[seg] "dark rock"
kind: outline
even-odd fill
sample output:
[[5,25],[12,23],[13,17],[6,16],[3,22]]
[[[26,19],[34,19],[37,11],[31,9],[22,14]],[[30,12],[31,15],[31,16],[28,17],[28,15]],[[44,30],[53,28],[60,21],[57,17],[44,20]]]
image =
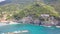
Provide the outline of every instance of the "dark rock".
[[34,22],[34,24],[41,25],[41,21],[39,19],[35,19]]

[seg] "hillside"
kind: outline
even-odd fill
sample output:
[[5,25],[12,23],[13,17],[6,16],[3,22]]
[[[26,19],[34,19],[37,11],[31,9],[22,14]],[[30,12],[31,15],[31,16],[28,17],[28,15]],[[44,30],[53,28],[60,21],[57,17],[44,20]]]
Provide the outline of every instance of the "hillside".
[[16,11],[15,9],[15,12],[11,13],[13,18],[16,19],[20,19],[27,16],[33,17],[35,20],[36,18],[39,19],[41,14],[48,14],[52,16],[58,17],[59,15],[60,14],[56,11],[55,10],[54,8],[48,5],[41,3],[36,3],[38,4],[35,3],[27,6],[21,10],[16,9],[18,10]]
[[[39,1],[35,0],[7,0],[5,1],[0,3],[0,17],[2,18],[3,17],[9,19],[10,18],[20,18],[28,16],[33,16],[35,18],[39,18],[41,14],[47,14],[58,17],[59,15],[59,13],[53,8],[55,7],[48,6],[54,1],[50,0],[52,1],[42,0],[37,0]],[[4,15],[8,15],[6,16],[4,17]],[[39,3],[44,2],[41,4]],[[50,4],[50,2],[51,2],[51,3]],[[45,4],[44,5],[44,3],[45,3]],[[48,5],[47,6],[47,4],[48,4]],[[54,6],[55,6],[55,5],[54,4]],[[56,5],[56,7],[57,7],[57,6]],[[27,8],[26,9],[26,7],[27,7]]]
[[60,12],[60,0],[42,0],[44,3],[50,5],[55,8],[56,11]]
[[0,6],[4,6],[2,5],[6,6],[4,5],[16,4],[14,5],[19,4],[20,4],[25,6],[29,4],[33,4],[32,3],[37,1],[38,2],[42,2],[46,4],[50,5],[55,8],[56,11],[60,12],[60,0],[5,0],[4,2],[0,2]]

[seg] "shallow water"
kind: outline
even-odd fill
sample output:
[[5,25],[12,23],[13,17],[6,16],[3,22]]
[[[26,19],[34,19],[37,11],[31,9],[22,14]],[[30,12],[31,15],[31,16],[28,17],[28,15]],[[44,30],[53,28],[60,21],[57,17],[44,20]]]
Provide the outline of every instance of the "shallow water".
[[28,30],[30,32],[26,33],[22,33],[25,34],[60,34],[60,28],[52,27],[47,27],[34,25],[28,24],[14,24],[16,25],[12,25],[0,26],[0,34],[3,33],[11,32],[18,31]]

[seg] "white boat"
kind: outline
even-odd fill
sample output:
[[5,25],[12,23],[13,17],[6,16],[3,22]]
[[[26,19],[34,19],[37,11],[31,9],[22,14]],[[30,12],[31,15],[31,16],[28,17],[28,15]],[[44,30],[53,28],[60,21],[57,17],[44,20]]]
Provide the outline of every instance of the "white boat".
[[23,33],[28,32],[28,30],[25,30],[21,31],[15,31],[12,33]]
[[23,30],[25,31],[20,31],[23,32],[28,32],[28,30]]
[[53,27],[51,26],[46,26],[49,27]]

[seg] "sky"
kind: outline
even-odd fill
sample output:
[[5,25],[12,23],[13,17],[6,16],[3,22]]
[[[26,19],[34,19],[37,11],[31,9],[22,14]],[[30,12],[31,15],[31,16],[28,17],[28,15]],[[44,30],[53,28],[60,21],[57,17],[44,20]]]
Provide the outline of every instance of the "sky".
[[4,0],[0,0],[0,2],[6,1]]

